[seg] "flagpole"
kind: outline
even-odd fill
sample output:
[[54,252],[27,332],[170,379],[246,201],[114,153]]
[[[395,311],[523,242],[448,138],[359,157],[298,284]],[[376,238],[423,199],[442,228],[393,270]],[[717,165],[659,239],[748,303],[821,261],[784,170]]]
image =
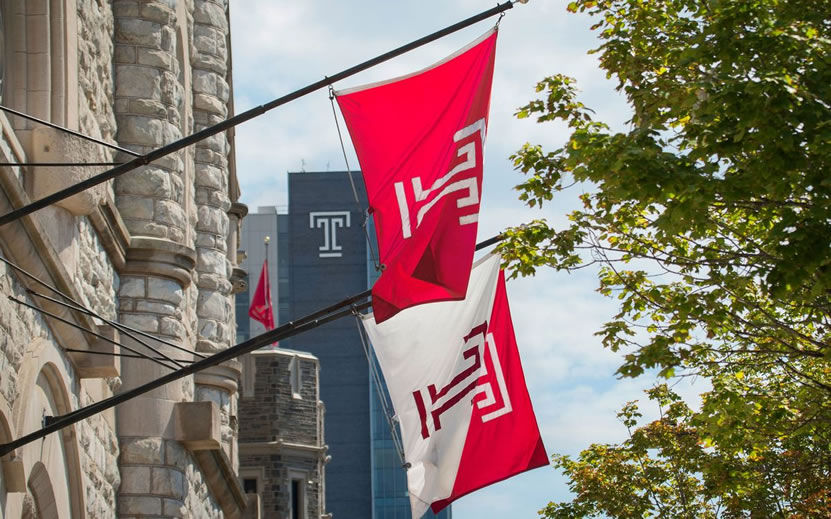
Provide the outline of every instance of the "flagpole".
[[[370,303],[357,303],[371,295],[371,290],[366,290],[327,307],[285,324],[175,371],[137,387],[58,417],[48,420],[45,427],[14,440],[0,445],[0,458],[18,448],[38,440],[52,433],[169,383],[222,363],[270,344],[311,330],[329,322],[351,315],[355,312],[368,308]],[[482,242],[475,247],[477,251],[502,239],[502,234]]]
[[[265,272],[267,277],[266,282],[268,288],[266,296],[269,304],[269,310],[272,316],[272,329],[274,328],[273,324],[276,320],[274,319],[273,302],[271,294],[271,286],[270,279],[268,279],[270,275],[270,270],[266,267]],[[269,253],[269,248],[270,236],[266,236],[264,239],[264,243],[265,257],[264,261],[266,266],[268,265]],[[276,342],[271,344],[273,345],[277,343]]]
[[[269,257],[268,253],[269,249],[270,236],[266,236],[264,239],[264,243],[265,257],[264,262],[267,264]],[[268,287],[269,285],[269,299],[270,297],[270,289],[271,285],[269,279]]]
[[514,3],[509,0],[492,8],[381,55],[327,77],[281,97],[232,117],[221,122],[135,158],[123,164],[80,182],[0,216],[0,226],[4,225],[88,189],[122,175],[212,136],[227,130],[276,108],[398,56],[512,8]]

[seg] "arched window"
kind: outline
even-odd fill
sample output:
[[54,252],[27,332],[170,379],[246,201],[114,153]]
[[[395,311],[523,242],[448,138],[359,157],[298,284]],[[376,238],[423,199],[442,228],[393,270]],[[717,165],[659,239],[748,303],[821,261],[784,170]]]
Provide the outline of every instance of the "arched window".
[[[83,516],[85,510],[83,489],[84,477],[80,467],[79,440],[75,426],[68,426],[38,442],[31,443],[16,450],[24,466],[28,492],[34,499],[39,518],[53,517],[64,519]],[[69,391],[71,377],[65,368],[65,361],[56,345],[44,339],[36,339],[26,348],[17,381],[20,393],[13,407],[13,419],[17,436],[40,429],[44,416],[60,416],[72,411],[71,395]]]

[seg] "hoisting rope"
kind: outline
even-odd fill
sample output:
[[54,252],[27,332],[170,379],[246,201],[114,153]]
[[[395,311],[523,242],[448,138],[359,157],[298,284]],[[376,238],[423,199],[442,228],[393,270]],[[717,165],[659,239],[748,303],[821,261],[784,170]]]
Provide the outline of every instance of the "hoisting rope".
[[359,335],[367,360],[369,368],[384,415],[388,425],[393,443],[401,461],[402,466],[406,465],[405,455],[399,429],[395,426],[395,413],[390,411],[391,403],[388,401],[386,387],[381,376],[378,372],[378,366],[375,357],[372,353],[361,322],[361,317],[356,310],[352,310],[355,317]]
[[373,245],[368,229],[369,215],[368,209],[364,209],[361,204],[357,189],[350,168],[344,143],[338,120],[337,113],[334,102],[335,95],[333,86],[329,84],[329,98],[331,105],[336,128],[344,160],[347,173],[359,214],[363,215],[362,227],[366,238],[368,248],[375,267],[376,271],[381,271],[381,266]]

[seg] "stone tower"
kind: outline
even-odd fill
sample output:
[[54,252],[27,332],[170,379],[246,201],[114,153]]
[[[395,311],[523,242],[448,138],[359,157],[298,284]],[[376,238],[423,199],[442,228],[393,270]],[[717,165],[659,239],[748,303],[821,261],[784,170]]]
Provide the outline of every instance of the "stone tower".
[[[134,334],[116,333],[104,321],[36,295],[46,289],[20,271],[3,264],[1,288],[0,306],[0,444],[39,429],[45,417],[58,416],[170,373],[170,369],[145,359],[110,355],[124,352],[106,338],[146,353],[141,341],[152,344],[168,357],[190,361],[231,346],[234,336],[233,291],[241,285],[236,257],[237,225],[244,214],[234,169],[233,134],[226,132],[0,228],[0,251],[3,257],[107,319],[116,320],[167,344]],[[4,45],[0,70],[3,105],[142,154],[227,118],[232,113],[229,0],[3,0],[0,5]],[[237,477],[237,391],[240,363],[233,361],[148,393],[3,457],[0,475],[0,517],[241,517],[247,501]],[[0,114],[0,161],[7,163],[59,163],[124,162],[133,154],[113,150],[12,115]],[[107,168],[82,166],[57,168],[0,166],[0,213],[6,213]]]

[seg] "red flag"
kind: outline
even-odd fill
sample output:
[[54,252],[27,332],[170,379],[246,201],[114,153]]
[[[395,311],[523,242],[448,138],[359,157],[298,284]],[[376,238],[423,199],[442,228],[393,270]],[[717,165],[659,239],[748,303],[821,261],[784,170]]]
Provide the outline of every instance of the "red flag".
[[483,168],[483,149],[486,135],[497,32],[493,29],[467,48],[421,72],[401,78],[337,93],[337,99],[353,141],[364,176],[370,209],[375,219],[381,262],[385,269],[371,291],[375,318],[379,324],[404,308],[428,302],[464,299],[475,247]]
[[271,293],[268,272],[267,258],[263,264],[259,280],[248,313],[250,317],[260,322],[265,326],[266,330],[270,330],[274,328],[274,321],[271,298]]
[[413,518],[421,517],[428,507],[437,512],[459,497],[527,470],[547,465],[548,461],[524,379],[506,295],[504,273],[499,270],[500,256],[493,255],[477,262],[472,271],[466,298],[462,301],[442,302],[409,309],[381,324],[376,324],[370,315],[362,320],[383,372],[400,425],[406,461],[410,464],[407,474]]

